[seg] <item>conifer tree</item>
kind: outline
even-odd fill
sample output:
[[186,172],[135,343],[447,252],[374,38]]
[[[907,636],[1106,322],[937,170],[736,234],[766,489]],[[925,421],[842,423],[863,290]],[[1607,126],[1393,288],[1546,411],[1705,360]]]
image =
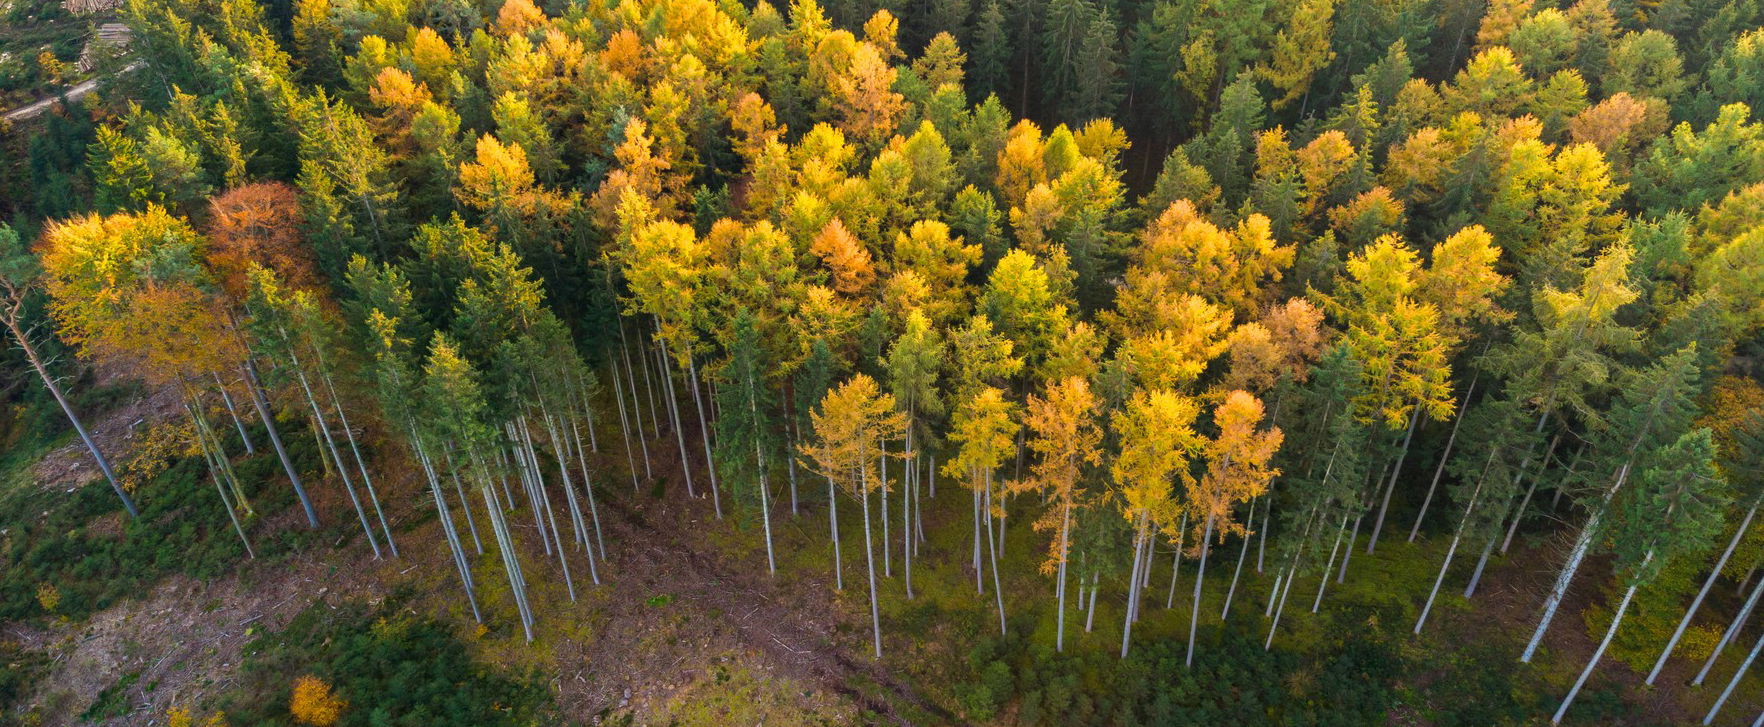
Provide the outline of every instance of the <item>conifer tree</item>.
[[865,544],[875,658],[881,658],[882,649],[875,579],[874,547],[872,542],[869,500],[871,489],[884,490],[888,485],[878,477],[874,463],[887,455],[881,448],[881,443],[904,434],[906,419],[897,409],[893,396],[880,392],[874,380],[863,374],[857,374],[829,392],[817,411],[810,414],[816,441],[802,445],[801,451],[816,472],[836,482],[850,495],[861,500],[864,519]]
[[1190,479],[1188,460],[1202,449],[1203,439],[1193,431],[1192,424],[1200,409],[1194,401],[1169,390],[1142,391],[1112,416],[1111,426],[1120,444],[1120,452],[1111,466],[1112,479],[1119,492],[1119,502],[1123,515],[1132,528],[1134,557],[1131,569],[1121,652],[1121,657],[1126,658],[1131,641],[1131,629],[1139,604],[1143,569],[1149,569],[1151,539],[1156,532],[1176,529],[1175,518],[1180,507],[1173,486],[1175,478]]
[[1694,409],[1693,399],[1699,392],[1699,376],[1693,344],[1640,371],[1630,373],[1617,395],[1619,400],[1599,438],[1594,443],[1593,461],[1586,471],[1593,473],[1613,473],[1608,484],[1598,480],[1586,504],[1590,512],[1544,604],[1540,620],[1519,661],[1529,662],[1550,625],[1563,598],[1594,540],[1600,537],[1609,506],[1639,466],[1647,467],[1646,455],[1673,442],[1685,430]]
[[769,573],[777,573],[772,538],[769,473],[771,464],[768,454],[776,449],[768,390],[762,379],[758,334],[751,314],[744,313],[733,321],[734,336],[723,371],[723,382],[717,390],[720,414],[717,418],[717,453],[734,500],[745,509],[758,510],[763,525]]
[[1015,422],[1016,407],[1005,399],[1002,390],[988,386],[977,391],[958,405],[952,417],[949,437],[957,446],[955,456],[945,462],[944,471],[952,477],[962,478],[974,494],[974,566],[977,590],[983,590],[980,552],[981,530],[985,531],[987,560],[992,567],[992,584],[998,612],[1001,636],[1006,634],[1006,619],[998,568],[998,548],[994,538],[992,522],[994,503],[993,475],[1013,448],[1020,425]]
[[35,372],[54,398],[99,468],[102,474],[131,517],[137,517],[139,513],[133,500],[120,484],[107,459],[99,448],[70,404],[57,379],[48,369],[50,361],[32,340],[32,327],[26,307],[41,286],[41,272],[37,260],[25,249],[17,232],[0,222],[0,297],[0,323],[4,324]]
[[1010,489],[1015,492],[1037,491],[1048,506],[1034,524],[1034,530],[1054,533],[1039,571],[1055,576],[1057,605],[1056,651],[1063,650],[1067,574],[1074,511],[1090,504],[1079,487],[1089,468],[1099,464],[1102,433],[1096,422],[1097,401],[1086,380],[1075,376],[1063,380],[1048,382],[1043,396],[1030,395],[1026,403],[1027,428],[1034,433],[1027,446],[1038,455],[1032,479],[1011,483]]
[[1185,505],[1193,522],[1203,523],[1199,542],[1199,555],[1185,664],[1192,666],[1205,568],[1213,534],[1249,533],[1234,519],[1233,511],[1238,504],[1250,501],[1264,493],[1270,480],[1280,472],[1269,464],[1284,438],[1279,428],[1256,429],[1263,421],[1264,411],[1260,400],[1244,391],[1228,392],[1213,413],[1213,424],[1220,432],[1203,446],[1209,464],[1204,475],[1185,483],[1188,491]]

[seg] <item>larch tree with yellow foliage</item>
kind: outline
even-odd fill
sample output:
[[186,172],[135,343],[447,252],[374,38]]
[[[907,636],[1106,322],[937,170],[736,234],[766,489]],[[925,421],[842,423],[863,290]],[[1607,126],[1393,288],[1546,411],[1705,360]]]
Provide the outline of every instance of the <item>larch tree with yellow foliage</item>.
[[801,446],[806,466],[837,484],[850,495],[861,500],[864,523],[866,557],[875,658],[881,659],[882,651],[876,586],[875,559],[869,503],[870,491],[886,489],[887,483],[878,476],[875,465],[886,453],[881,444],[903,435],[907,426],[906,417],[897,409],[894,397],[880,391],[876,381],[863,374],[857,374],[826,394],[818,410],[810,414],[815,441]]
[[1151,566],[1151,546],[1154,532],[1174,530],[1179,505],[1174,488],[1175,478],[1189,480],[1189,458],[1201,450],[1203,443],[1192,427],[1200,408],[1193,400],[1168,389],[1142,390],[1112,417],[1111,424],[1121,448],[1110,468],[1122,513],[1132,527],[1133,557],[1123,629],[1121,657],[1126,658],[1131,641],[1132,624],[1137,618],[1142,587]]
[[[627,280],[633,295],[631,306],[636,312],[647,313],[655,320],[655,338],[664,349],[663,362],[682,366],[698,407],[700,431],[711,479],[713,504],[720,518],[721,507],[707,421],[698,387],[694,350],[698,342],[696,332],[704,307],[702,281],[707,272],[705,249],[692,228],[672,221],[662,220],[638,226],[630,237],[628,248],[620,251],[625,260]],[[669,405],[689,496],[696,497],[686,448],[684,428],[673,386],[672,366],[665,366],[662,373],[664,397]]]
[[1089,468],[1100,465],[1102,433],[1097,421],[1097,401],[1086,379],[1071,376],[1063,380],[1048,382],[1043,396],[1029,395],[1027,402],[1027,427],[1033,434],[1027,445],[1038,457],[1029,479],[1012,483],[1011,490],[1018,492],[1037,491],[1047,507],[1033,525],[1036,531],[1054,533],[1040,571],[1056,576],[1056,600],[1058,604],[1056,639],[1056,651],[1063,651],[1068,556],[1071,549],[1071,528],[1075,510],[1086,505],[1079,487]]
[[1233,390],[1213,411],[1213,424],[1220,432],[1203,446],[1209,464],[1204,475],[1187,483],[1188,495],[1184,504],[1193,519],[1203,523],[1199,545],[1199,563],[1195,581],[1185,664],[1192,664],[1207,559],[1214,532],[1227,533],[1245,531],[1233,518],[1235,506],[1264,494],[1271,479],[1280,472],[1269,464],[1284,438],[1279,428],[1258,429],[1265,415],[1261,401],[1247,392]]
[[981,562],[981,531],[985,532],[986,558],[990,563],[1001,636],[1006,634],[1006,620],[998,567],[998,549],[993,530],[993,476],[1013,449],[1020,426],[1014,419],[1018,412],[1016,406],[1005,399],[1003,390],[987,385],[959,404],[953,414],[949,438],[957,446],[956,455],[944,464],[945,473],[966,483],[973,496],[973,566],[977,593],[984,593]]

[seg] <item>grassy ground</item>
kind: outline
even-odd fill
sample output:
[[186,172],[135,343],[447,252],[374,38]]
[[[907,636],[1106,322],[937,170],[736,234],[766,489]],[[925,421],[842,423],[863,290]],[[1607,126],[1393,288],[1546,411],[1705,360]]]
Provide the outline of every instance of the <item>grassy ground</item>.
[[[658,459],[656,480],[633,492],[622,454],[608,445],[595,465],[607,553],[590,576],[586,553],[566,541],[574,598],[555,557],[540,548],[527,510],[510,514],[538,619],[532,643],[526,641],[479,502],[475,517],[488,552],[470,555],[484,624],[473,621],[417,473],[390,457],[376,478],[390,502],[404,559],[372,562],[335,483],[310,477],[328,522],[325,532],[307,536],[288,518],[265,517],[259,535],[285,552],[227,572],[172,575],[207,549],[219,554],[230,536],[218,511],[184,510],[177,518],[204,525],[206,537],[127,583],[136,594],[45,625],[43,613],[25,619],[51,641],[0,640],[8,665],[0,696],[35,700],[43,724],[133,723],[176,706],[273,722],[296,671],[317,671],[364,705],[378,686],[342,683],[351,667],[336,654],[304,647],[353,634],[373,653],[374,619],[387,618],[458,654],[449,669],[541,686],[532,712],[570,722],[621,724],[1227,724],[1541,725],[1592,649],[1585,609],[1604,600],[1598,563],[1588,568],[1534,666],[1514,662],[1557,557],[1555,540],[1522,541],[1512,555],[1495,562],[1474,602],[1458,596],[1472,559],[1460,559],[1421,638],[1408,634],[1446,543],[1434,536],[1409,545],[1393,535],[1371,556],[1357,549],[1345,583],[1329,583],[1320,614],[1308,613],[1319,579],[1313,574],[1297,582],[1270,652],[1262,652],[1273,560],[1258,574],[1250,552],[1229,619],[1218,618],[1240,547],[1235,539],[1213,550],[1202,595],[1195,667],[1183,667],[1195,562],[1185,559],[1173,609],[1166,608],[1172,555],[1159,552],[1129,661],[1119,660],[1125,583],[1105,575],[1090,630],[1076,600],[1078,569],[1074,570],[1063,654],[1054,654],[1054,580],[1033,567],[1045,557],[1047,536],[1027,527],[1036,504],[1015,500],[1001,558],[1008,633],[1000,638],[990,579],[979,594],[968,561],[972,539],[969,494],[945,482],[925,513],[926,540],[912,563],[913,596],[907,595],[898,498],[890,503],[888,575],[882,572],[880,505],[871,501],[883,658],[873,660],[861,514],[854,499],[838,500],[845,588],[835,588],[824,482],[800,481],[795,516],[781,477],[773,524],[779,572],[767,575],[761,523],[724,501],[730,517],[717,521],[706,498],[686,499],[677,467]],[[1655,690],[1641,689],[1631,668],[1608,658],[1570,715],[1571,724],[1665,725],[1698,718],[1741,656],[1731,647],[1708,687],[1685,690],[1680,658]],[[77,535],[113,513],[79,511],[64,500],[28,504],[61,531]],[[1764,685],[1756,675],[1741,686],[1724,719],[1737,724],[1760,709]],[[92,684],[49,695],[32,684],[65,685],[69,667],[48,665],[49,658],[92,672]],[[167,612],[188,617],[149,636],[128,624],[163,621]],[[277,466],[260,456],[251,477],[272,484]],[[81,489],[99,511],[103,490]],[[1726,596],[1708,610],[1732,613]],[[210,646],[179,651],[179,639]],[[102,586],[109,575],[79,576]],[[123,542],[155,542],[139,532]]]

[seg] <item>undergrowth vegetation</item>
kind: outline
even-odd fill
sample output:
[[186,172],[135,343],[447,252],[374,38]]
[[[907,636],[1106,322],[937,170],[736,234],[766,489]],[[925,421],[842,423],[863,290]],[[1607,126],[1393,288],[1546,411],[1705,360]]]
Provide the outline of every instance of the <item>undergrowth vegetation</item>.
[[476,659],[467,644],[446,624],[410,612],[396,596],[377,606],[351,602],[334,607],[320,603],[299,614],[284,630],[263,636],[247,647],[239,684],[217,702],[231,724],[273,727],[298,724],[292,710],[297,684],[305,684],[307,693],[315,691],[312,679],[329,687],[325,702],[343,705],[337,710],[336,727],[512,727],[555,723],[548,692],[536,674],[500,671]]

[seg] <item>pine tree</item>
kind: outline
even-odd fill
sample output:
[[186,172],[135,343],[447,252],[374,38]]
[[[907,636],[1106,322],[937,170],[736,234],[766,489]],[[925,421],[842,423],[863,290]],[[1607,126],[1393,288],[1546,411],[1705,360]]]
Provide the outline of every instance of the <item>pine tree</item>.
[[1710,430],[1699,429],[1682,434],[1669,444],[1642,455],[1647,465],[1624,496],[1613,503],[1612,538],[1616,569],[1627,586],[1604,637],[1552,718],[1552,724],[1559,724],[1616,633],[1637,589],[1653,581],[1670,561],[1705,550],[1722,527],[1722,517],[1727,502],[1725,486],[1713,462],[1715,452]]

